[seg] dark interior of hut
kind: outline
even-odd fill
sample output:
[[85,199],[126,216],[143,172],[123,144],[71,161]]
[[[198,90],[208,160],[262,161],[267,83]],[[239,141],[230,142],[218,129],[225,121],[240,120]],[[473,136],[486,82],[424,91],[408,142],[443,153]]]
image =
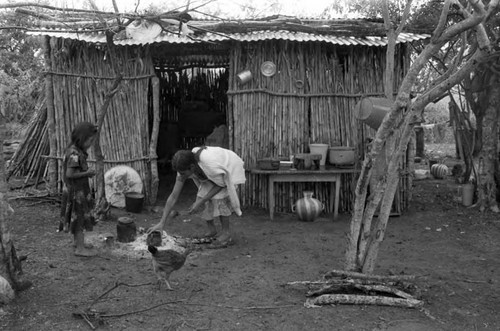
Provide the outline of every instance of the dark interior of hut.
[[[175,181],[175,174],[172,170],[171,161],[176,151],[183,149],[190,149],[204,144],[214,146],[229,147],[227,124],[227,113],[228,65],[219,61],[210,61],[208,56],[199,56],[195,59],[190,59],[188,64],[184,61],[178,61],[173,65],[157,66],[157,75],[160,79],[160,123],[157,146],[158,166],[160,177],[160,187],[171,187]],[[161,200],[166,198],[167,193],[160,189],[158,198]],[[150,112],[150,125],[152,128],[153,116]]]

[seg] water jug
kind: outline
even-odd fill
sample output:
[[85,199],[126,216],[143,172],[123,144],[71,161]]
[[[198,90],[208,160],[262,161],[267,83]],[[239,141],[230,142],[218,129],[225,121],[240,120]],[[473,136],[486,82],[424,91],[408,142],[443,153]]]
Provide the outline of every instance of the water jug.
[[304,197],[298,200],[292,207],[292,211],[297,213],[299,220],[306,222],[311,222],[315,220],[324,209],[324,204],[317,199],[313,198],[313,191],[304,191],[303,193]]

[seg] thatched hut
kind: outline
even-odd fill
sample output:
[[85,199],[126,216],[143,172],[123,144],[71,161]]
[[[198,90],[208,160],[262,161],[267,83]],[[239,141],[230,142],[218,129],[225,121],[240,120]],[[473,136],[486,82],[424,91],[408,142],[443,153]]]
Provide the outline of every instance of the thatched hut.
[[[385,64],[386,40],[382,23],[367,20],[303,21],[280,17],[265,20],[230,23],[190,21],[194,34],[183,36],[163,32],[147,40],[116,35],[117,59],[123,74],[123,82],[119,92],[112,100],[102,133],[101,142],[107,168],[120,164],[129,165],[138,171],[143,180],[148,201],[153,202],[157,199],[158,174],[156,170],[158,159],[168,158],[174,148],[189,148],[204,143],[206,136],[219,124],[227,124],[229,146],[244,159],[247,169],[254,167],[257,159],[264,157],[287,157],[291,154],[308,152],[308,143],[315,142],[331,144],[335,142],[355,147],[359,157],[363,157],[365,136],[373,134],[367,126],[354,118],[354,106],[363,96],[384,96],[383,79]],[[54,90],[53,116],[56,150],[50,150],[49,157],[60,159],[74,123],[83,120],[95,121],[104,93],[112,84],[114,75],[109,64],[105,35],[98,32],[45,29],[29,33],[44,37],[49,66],[46,73]],[[248,173],[247,183],[240,191],[243,206],[267,207],[266,180],[260,176]],[[399,38],[396,51],[395,88],[399,85],[410,64],[410,44],[429,36],[403,32]],[[290,211],[290,205],[300,196],[305,184],[281,183],[277,189],[277,209],[283,211]],[[344,175],[339,209],[346,212],[351,208],[355,181],[352,175]],[[408,175],[403,175],[395,209],[402,211],[408,204]],[[317,182],[312,187],[320,200],[328,202],[328,186]],[[244,70],[251,71],[252,79],[243,84],[236,76]],[[270,72],[262,65],[271,61]],[[402,168],[407,168],[406,159],[402,161]]]

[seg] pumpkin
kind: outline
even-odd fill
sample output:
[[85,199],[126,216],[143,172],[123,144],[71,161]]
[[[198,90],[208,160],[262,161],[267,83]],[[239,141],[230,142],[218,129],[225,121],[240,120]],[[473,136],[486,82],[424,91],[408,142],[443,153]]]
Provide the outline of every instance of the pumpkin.
[[433,164],[430,171],[434,178],[438,179],[442,179],[448,175],[449,171],[448,167],[444,164]]

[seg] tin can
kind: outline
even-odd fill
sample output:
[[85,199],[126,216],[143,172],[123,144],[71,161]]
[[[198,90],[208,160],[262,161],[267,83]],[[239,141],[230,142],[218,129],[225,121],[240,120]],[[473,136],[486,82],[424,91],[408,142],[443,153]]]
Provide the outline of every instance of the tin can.
[[252,74],[250,70],[245,70],[237,74],[237,76],[238,80],[241,85],[248,83],[252,78]]

